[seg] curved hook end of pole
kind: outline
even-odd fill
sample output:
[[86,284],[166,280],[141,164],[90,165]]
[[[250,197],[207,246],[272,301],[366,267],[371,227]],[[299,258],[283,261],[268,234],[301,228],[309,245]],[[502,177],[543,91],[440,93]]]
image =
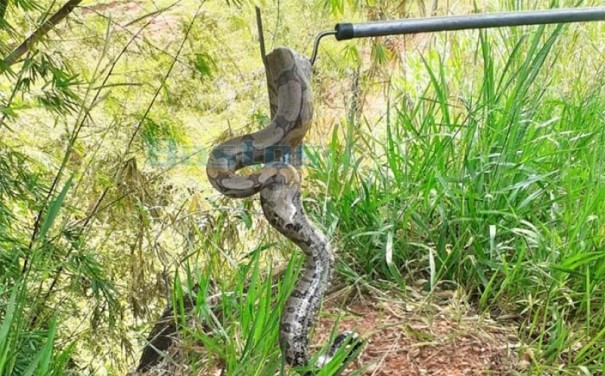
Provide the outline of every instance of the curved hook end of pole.
[[310,60],[312,67],[317,57],[318,52],[319,44],[322,38],[328,35],[337,35],[337,31],[335,30],[327,30],[319,33],[316,37],[314,42],[312,54]]

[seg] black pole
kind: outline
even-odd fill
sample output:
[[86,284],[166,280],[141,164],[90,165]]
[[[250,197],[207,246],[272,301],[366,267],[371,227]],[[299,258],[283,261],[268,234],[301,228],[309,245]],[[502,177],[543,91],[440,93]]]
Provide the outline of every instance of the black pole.
[[337,40],[344,40],[356,38],[371,37],[399,34],[409,34],[453,30],[476,29],[514,26],[580,22],[605,20],[605,7],[593,7],[589,8],[580,8],[537,11],[511,12],[477,14],[465,16],[457,16],[437,17],[418,19],[409,19],[360,23],[338,23],[335,28],[335,35]]

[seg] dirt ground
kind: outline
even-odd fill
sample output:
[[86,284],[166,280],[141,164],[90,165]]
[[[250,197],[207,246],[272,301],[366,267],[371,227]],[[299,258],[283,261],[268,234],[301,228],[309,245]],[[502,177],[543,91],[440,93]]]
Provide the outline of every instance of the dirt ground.
[[365,375],[381,376],[400,375],[416,376],[499,375],[515,375],[528,365],[526,360],[519,360],[519,350],[522,346],[516,335],[517,330],[513,322],[499,323],[494,320],[477,315],[460,295],[453,291],[441,293],[443,300],[428,302],[428,297],[412,292],[406,302],[388,300],[384,298],[376,299],[362,298],[344,308],[338,308],[335,301],[330,301],[326,304],[315,338],[319,344],[327,341],[337,317],[340,317],[339,329],[356,331],[367,341],[364,349],[356,361],[350,366],[349,370],[365,370]]

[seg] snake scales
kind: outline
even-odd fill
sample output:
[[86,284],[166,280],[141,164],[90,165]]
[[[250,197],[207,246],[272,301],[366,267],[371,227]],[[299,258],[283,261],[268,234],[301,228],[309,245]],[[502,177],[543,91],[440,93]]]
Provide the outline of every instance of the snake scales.
[[[265,57],[271,107],[272,120],[268,126],[256,132],[233,138],[220,144],[213,149],[208,160],[207,175],[214,188],[228,197],[245,198],[260,192],[261,204],[265,217],[274,228],[298,246],[306,256],[304,267],[292,293],[287,300],[280,322],[280,345],[287,363],[294,367],[309,366],[308,333],[316,317],[320,302],[330,282],[334,258],[327,237],[307,219],[301,201],[301,178],[296,168],[287,162],[293,160],[311,123],[313,113],[311,83],[311,64],[308,59],[287,48],[277,48]],[[327,354],[320,358],[317,365],[319,367],[328,362],[340,346],[347,340],[351,354],[360,344],[356,335],[345,332],[336,338]],[[265,164],[258,172],[247,175],[235,174],[240,168],[256,164]]]

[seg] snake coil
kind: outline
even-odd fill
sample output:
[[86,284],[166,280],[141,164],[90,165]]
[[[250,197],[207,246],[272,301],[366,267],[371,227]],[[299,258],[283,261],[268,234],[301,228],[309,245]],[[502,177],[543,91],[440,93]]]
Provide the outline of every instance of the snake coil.
[[[295,162],[303,139],[310,126],[313,113],[311,83],[311,64],[309,60],[290,49],[279,47],[266,56],[266,64],[272,119],[268,126],[259,131],[227,140],[213,149],[208,160],[207,175],[213,187],[226,196],[234,198],[245,198],[260,192],[262,210],[266,218],[271,225],[300,248],[306,256],[306,262],[293,291],[287,300],[280,322],[280,346],[288,364],[294,367],[305,367],[309,366],[308,333],[316,317],[321,300],[330,282],[334,259],[327,237],[307,219],[301,201],[301,178],[296,168],[286,161]],[[326,354],[319,359],[316,366],[320,367],[329,362],[338,348],[347,343],[352,353],[361,344],[355,334],[346,332],[337,337]],[[235,174],[240,168],[257,164],[265,164],[259,171],[246,176]]]

